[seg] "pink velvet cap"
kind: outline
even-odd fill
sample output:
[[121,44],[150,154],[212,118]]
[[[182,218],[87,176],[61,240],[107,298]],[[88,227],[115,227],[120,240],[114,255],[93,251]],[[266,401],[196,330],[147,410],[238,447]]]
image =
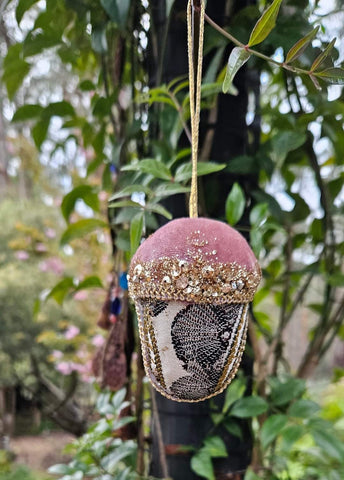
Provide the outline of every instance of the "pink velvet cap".
[[[255,270],[257,263],[255,256],[247,242],[242,235],[233,228],[226,224],[220,221],[204,218],[180,218],[169,222],[160,228],[142,243],[138,249],[132,260],[133,265],[139,262],[146,262],[165,257],[175,257],[192,263],[195,254],[201,249],[203,256],[207,256],[210,263],[231,263],[235,262],[244,267],[249,271]],[[196,238],[205,239],[208,243],[201,246],[197,244]],[[216,251],[215,255],[212,253]]]
[[204,218],[180,218],[170,222],[159,229],[141,244],[131,262],[128,275],[129,293],[133,299],[179,300],[188,302],[221,304],[228,303],[246,303],[252,301],[261,278],[261,270],[253,252],[244,238],[233,228],[222,222]]

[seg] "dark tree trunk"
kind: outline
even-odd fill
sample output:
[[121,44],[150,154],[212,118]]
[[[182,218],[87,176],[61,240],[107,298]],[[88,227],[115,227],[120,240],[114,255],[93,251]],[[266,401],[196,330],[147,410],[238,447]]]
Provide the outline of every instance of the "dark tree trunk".
[[[225,394],[219,395],[210,401],[191,404],[172,402],[156,392],[155,396],[158,415],[153,415],[152,429],[151,466],[150,473],[157,478],[166,476],[163,463],[165,455],[169,477],[175,480],[191,480],[200,478],[190,470],[190,459],[192,454],[181,451],[181,446],[191,446],[200,447],[203,440],[213,427],[210,415],[213,405],[221,407]],[[200,151],[210,129],[214,129],[209,158],[204,159],[228,164],[232,158],[247,153],[248,144],[246,118],[248,98],[248,90],[259,91],[259,82],[256,76],[242,69],[237,77],[236,83],[240,93],[236,97],[229,95],[219,95],[217,109],[211,114],[203,112],[201,120]],[[172,13],[160,76],[158,65],[163,52],[156,47],[164,45],[164,33],[166,25],[164,1],[158,0],[150,1],[156,46],[151,44],[147,59],[151,85],[155,87],[157,83],[166,83],[179,76],[187,74],[186,18],[186,0],[176,0]],[[222,437],[227,447],[228,458],[214,460],[216,479],[241,479],[251,459],[252,441],[250,422],[243,421],[241,425],[243,436],[242,440],[229,434],[223,427],[211,432]],[[204,198],[201,214],[214,218],[224,219],[224,203],[234,181],[240,182],[247,194],[257,185],[257,179],[252,177],[242,180],[222,172],[207,177],[201,186],[200,191]],[[213,0],[207,4],[207,14],[222,26],[226,23],[226,15],[255,2],[249,0],[232,2],[232,10],[228,12],[226,0]],[[184,196],[175,195],[166,205],[173,214],[174,218],[187,215]],[[247,379],[252,379],[253,359],[246,354],[242,362],[241,367]],[[188,145],[186,138],[182,136],[180,146]],[[158,441],[160,429],[164,446]],[[204,61],[204,70],[213,52]],[[247,394],[251,392],[251,382],[248,381]],[[224,55],[223,61],[227,62],[229,50]],[[158,129],[156,125],[153,135],[158,135]]]

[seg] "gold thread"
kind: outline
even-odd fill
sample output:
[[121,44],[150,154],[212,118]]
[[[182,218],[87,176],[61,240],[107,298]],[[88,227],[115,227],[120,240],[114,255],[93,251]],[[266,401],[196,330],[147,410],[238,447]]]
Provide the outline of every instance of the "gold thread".
[[189,77],[190,116],[191,122],[191,128],[192,168],[191,190],[189,205],[189,213],[190,217],[198,217],[197,166],[198,148],[201,94],[202,72],[203,49],[204,29],[204,15],[205,13],[204,0],[200,0],[200,12],[199,31],[198,48],[197,63],[196,82],[195,80],[193,39],[193,0],[189,0],[187,7],[187,27],[188,49]]
[[[156,340],[155,335],[154,327],[151,320],[149,309],[149,305],[144,305],[144,312],[143,319],[144,323],[143,328],[147,335],[151,339],[151,346],[146,344],[146,347],[151,348],[154,356],[154,361],[158,375],[157,381],[161,384],[164,389],[166,386],[164,379],[159,351]],[[151,367],[150,370],[151,372]]]
[[[240,353],[240,347],[242,343],[244,332],[241,331],[245,329],[245,325],[247,322],[247,315],[248,305],[244,305],[243,311],[241,317],[237,330],[234,334],[236,338],[234,343],[231,349],[231,352],[227,360],[226,365],[223,370],[223,372],[218,382],[218,384],[215,390],[216,392],[222,386],[226,379],[228,375],[230,376],[232,372],[235,374],[238,368],[240,361],[242,355],[236,355],[237,348],[239,348],[238,354]],[[232,369],[229,368],[234,358],[240,356],[239,357],[239,363],[237,360],[233,365]],[[240,338],[239,333],[243,333]],[[237,346],[239,342],[239,347]]]

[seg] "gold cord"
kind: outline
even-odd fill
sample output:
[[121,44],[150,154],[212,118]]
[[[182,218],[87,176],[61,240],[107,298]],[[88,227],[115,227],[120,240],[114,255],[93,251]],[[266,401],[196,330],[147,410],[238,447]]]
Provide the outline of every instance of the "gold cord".
[[203,48],[204,28],[204,17],[205,11],[204,0],[200,0],[200,14],[198,48],[196,80],[195,82],[195,76],[193,38],[194,25],[193,18],[193,4],[195,0],[189,0],[187,8],[187,27],[188,49],[189,77],[190,114],[191,126],[192,169],[191,190],[189,205],[189,217],[198,217],[198,203],[197,180],[197,165],[198,153],[199,131],[201,95],[202,71]]

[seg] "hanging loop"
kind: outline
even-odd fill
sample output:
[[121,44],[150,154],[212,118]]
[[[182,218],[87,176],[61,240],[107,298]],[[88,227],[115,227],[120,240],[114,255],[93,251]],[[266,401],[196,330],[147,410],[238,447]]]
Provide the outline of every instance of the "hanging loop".
[[[197,168],[199,133],[201,94],[202,70],[204,30],[204,12],[205,14],[204,0],[189,0],[187,8],[188,57],[189,73],[189,86],[190,108],[191,131],[192,143],[191,141],[192,159],[192,170],[191,189],[189,207],[189,217],[198,217],[198,203],[197,180]],[[195,19],[197,14],[198,18],[196,23]]]

